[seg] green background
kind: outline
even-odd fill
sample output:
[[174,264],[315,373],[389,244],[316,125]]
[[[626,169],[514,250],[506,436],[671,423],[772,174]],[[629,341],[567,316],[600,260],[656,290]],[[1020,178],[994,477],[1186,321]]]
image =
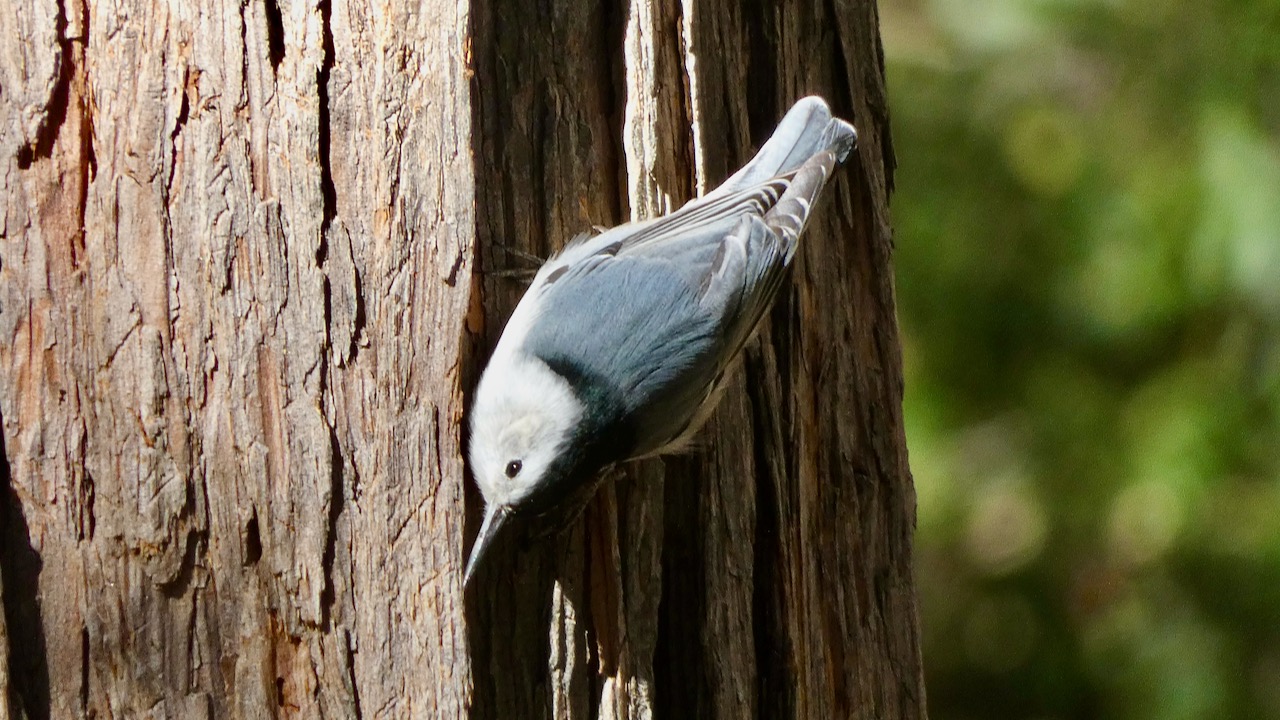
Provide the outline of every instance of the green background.
[[916,0],[886,0],[881,7],[897,168],[893,205],[899,309],[904,335],[907,434],[918,495],[917,563],[930,711],[935,720],[967,718],[1280,718],[1280,0]]

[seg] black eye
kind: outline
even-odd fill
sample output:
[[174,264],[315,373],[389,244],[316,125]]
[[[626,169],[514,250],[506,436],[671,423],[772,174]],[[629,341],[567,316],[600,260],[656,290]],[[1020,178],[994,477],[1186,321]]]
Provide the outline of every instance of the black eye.
[[511,460],[506,466],[505,473],[508,478],[513,478],[522,470],[522,462],[519,460]]

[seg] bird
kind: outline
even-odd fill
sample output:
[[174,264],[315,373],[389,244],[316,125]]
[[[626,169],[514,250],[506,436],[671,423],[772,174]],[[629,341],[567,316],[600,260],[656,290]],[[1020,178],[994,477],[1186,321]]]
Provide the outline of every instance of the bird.
[[822,97],[812,96],[797,100],[753,159],[713,190],[664,216],[627,223],[596,234],[578,236],[541,266],[507,322],[476,387],[469,416],[468,464],[485,503],[483,520],[465,568],[463,583],[467,587],[495,537],[517,517],[564,525],[578,516],[612,466],[634,460],[683,450],[714,410],[734,362],[777,296],[814,205],[837,165],[848,157],[858,142],[854,125],[835,117]]

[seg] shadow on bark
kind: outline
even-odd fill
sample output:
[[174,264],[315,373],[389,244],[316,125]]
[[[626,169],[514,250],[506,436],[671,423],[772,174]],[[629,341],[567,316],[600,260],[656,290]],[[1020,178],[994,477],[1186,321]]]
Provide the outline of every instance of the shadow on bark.
[[[704,654],[700,624],[705,615],[705,570],[703,562],[703,538],[700,525],[702,496],[697,482],[669,482],[664,484],[664,542],[662,548],[662,577],[660,610],[654,660],[656,717],[711,717],[713,709],[705,692],[707,659]],[[685,479],[698,472],[690,458],[667,459],[668,466],[676,469],[673,475]]]
[[[11,673],[7,702],[12,715],[37,720],[48,720],[51,710],[48,665],[42,618],[37,593],[42,560],[30,543],[30,531],[21,505],[11,487],[9,462],[3,434],[0,434],[0,576],[3,582],[3,606],[8,635],[8,662]],[[0,415],[0,429],[4,418]]]
[[468,591],[468,623],[475,687],[470,717],[474,720],[511,717],[551,717],[554,705],[548,667],[548,647],[550,640],[553,585],[561,573],[554,556],[566,550],[567,537],[544,538],[534,544],[512,532],[498,538]]

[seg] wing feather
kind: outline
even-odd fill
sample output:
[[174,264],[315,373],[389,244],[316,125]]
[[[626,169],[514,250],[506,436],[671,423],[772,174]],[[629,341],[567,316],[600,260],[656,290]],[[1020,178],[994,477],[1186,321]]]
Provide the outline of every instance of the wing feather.
[[625,406],[622,410],[636,435],[633,457],[653,453],[690,432],[704,419],[728,368],[752,334],[779,291],[813,205],[839,159],[848,153],[855,135],[850,125],[832,117],[822,101],[808,98],[795,106],[757,157],[715,191],[664,217],[628,224],[576,240],[542,267],[516,314],[521,318],[525,349],[551,363],[575,363],[575,373],[607,381]]

